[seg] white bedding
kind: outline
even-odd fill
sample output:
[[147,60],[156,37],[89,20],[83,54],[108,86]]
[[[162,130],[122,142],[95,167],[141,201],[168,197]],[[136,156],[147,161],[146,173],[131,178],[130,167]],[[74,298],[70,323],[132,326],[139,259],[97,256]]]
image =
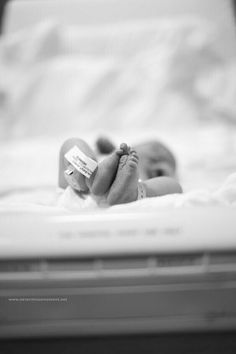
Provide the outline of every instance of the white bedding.
[[168,144],[176,154],[179,167],[179,177],[184,189],[184,194],[151,199],[109,209],[121,210],[157,207],[177,207],[219,203],[225,205],[235,206],[236,191],[236,125],[236,66],[233,60],[229,60],[220,53],[215,45],[217,37],[214,27],[199,20],[189,20],[132,23],[122,27],[115,26],[85,29],[66,27],[54,22],[42,23],[28,32],[24,31],[3,38],[0,43],[0,124],[2,141],[0,145],[0,210],[22,210],[34,212],[65,212],[97,209],[92,199],[81,202],[69,189],[64,192],[57,190],[58,149],[67,136],[80,136],[92,144],[99,134],[107,134],[117,143],[125,141],[133,145],[153,136]]
[[[89,196],[84,200],[79,198],[69,186],[65,191],[57,189],[46,190],[42,188],[33,191],[19,192],[11,194],[2,198],[0,202],[0,212],[21,212],[47,214],[57,214],[89,212],[96,212],[99,208],[94,200]],[[236,207],[236,172],[228,177],[222,185],[216,190],[211,192],[207,189],[195,190],[182,194],[176,194],[147,199],[103,209],[106,212],[124,213],[129,212],[140,212],[158,210],[169,208],[179,208],[207,206],[215,206]]]

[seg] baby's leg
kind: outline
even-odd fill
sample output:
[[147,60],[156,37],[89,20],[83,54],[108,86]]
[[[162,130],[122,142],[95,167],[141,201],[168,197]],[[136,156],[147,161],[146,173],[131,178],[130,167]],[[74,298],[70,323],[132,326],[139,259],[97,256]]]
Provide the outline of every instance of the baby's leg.
[[[60,150],[59,159],[59,176],[58,183],[60,188],[66,188],[69,184],[74,189],[79,191],[88,192],[89,190],[85,180],[85,176],[73,168],[73,167],[67,160],[64,155],[72,148],[76,145],[79,149],[89,157],[96,161],[97,161],[95,154],[86,142],[81,139],[77,138],[68,138],[63,144]],[[70,176],[65,175],[65,171],[69,168],[72,168],[74,174]]]
[[150,179],[149,179],[142,182],[144,186],[146,193],[146,197],[151,197],[162,196],[167,194],[182,193],[182,189],[179,183],[174,179],[170,177],[158,177]]
[[119,149],[115,150],[114,152],[99,163],[96,171],[91,175],[90,179],[86,179],[86,183],[92,194],[97,196],[101,196],[108,192],[115,178],[121,155],[128,155],[129,151],[129,147],[124,143],[122,143]]
[[166,195],[166,194],[181,193],[182,189],[180,185],[172,178],[168,177],[159,177],[150,179],[143,182],[138,182],[138,156],[135,150],[131,150],[129,154],[120,158],[119,166],[117,172],[116,177],[108,193],[107,197],[107,201],[109,205],[113,205],[127,203],[135,201],[135,200],[147,197],[147,198]]
[[71,176],[66,176],[64,172],[69,167],[71,167],[70,163],[66,160],[64,156],[70,149],[76,145],[82,152],[93,160],[97,161],[95,154],[88,144],[81,139],[77,138],[71,138],[66,141],[62,146],[60,151],[59,170],[59,186],[64,189],[69,183],[73,189],[85,192],[91,191],[90,192],[95,195],[103,195],[107,192],[111,185],[116,174],[117,169],[119,162],[120,156],[128,153],[128,146],[125,144],[121,144],[121,147],[101,162],[93,173],[89,179],[75,169]]
[[137,200],[138,194],[138,157],[135,150],[131,150],[128,154],[121,157],[119,163],[115,179],[108,193],[107,197],[107,201],[109,205],[128,203]]

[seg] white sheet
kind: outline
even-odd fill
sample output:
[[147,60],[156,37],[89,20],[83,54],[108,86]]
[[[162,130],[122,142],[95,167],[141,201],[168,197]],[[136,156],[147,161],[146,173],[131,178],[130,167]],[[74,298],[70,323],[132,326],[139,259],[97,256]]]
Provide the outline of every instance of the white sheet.
[[[78,197],[69,186],[65,191],[52,189],[48,191],[42,189],[31,191],[14,193],[3,198],[0,202],[0,212],[21,212],[47,214],[63,214],[71,212],[76,213],[90,212],[95,212],[100,208],[91,196],[87,196],[85,200]],[[105,208],[104,212],[120,213],[135,212],[146,212],[155,210],[159,210],[175,208],[180,208],[215,206],[236,207],[236,172],[228,177],[222,185],[216,190],[211,192],[207,189],[195,190],[182,194],[167,195],[162,197],[149,198],[131,203]]]

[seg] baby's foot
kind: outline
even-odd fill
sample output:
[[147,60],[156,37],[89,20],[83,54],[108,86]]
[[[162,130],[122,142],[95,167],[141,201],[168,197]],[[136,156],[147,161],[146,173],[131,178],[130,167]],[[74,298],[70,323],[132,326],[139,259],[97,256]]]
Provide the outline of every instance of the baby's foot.
[[121,156],[117,172],[116,177],[111,187],[107,197],[107,201],[109,205],[121,204],[131,202],[137,200],[138,194],[138,157],[137,152],[133,150],[127,155]]
[[113,153],[98,164],[98,167],[94,173],[95,174],[90,177],[90,179],[86,179],[87,186],[88,186],[92,194],[96,195],[97,196],[101,196],[108,192],[109,189],[116,175],[120,159],[122,155],[128,154],[129,148],[125,143],[120,144],[120,148],[113,152]]

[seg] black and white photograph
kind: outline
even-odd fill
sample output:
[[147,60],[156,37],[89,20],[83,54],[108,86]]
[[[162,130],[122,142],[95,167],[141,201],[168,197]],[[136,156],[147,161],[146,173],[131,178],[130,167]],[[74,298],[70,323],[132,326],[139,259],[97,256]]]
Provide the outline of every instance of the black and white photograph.
[[236,0],[1,0],[0,5],[0,354],[236,354]]

